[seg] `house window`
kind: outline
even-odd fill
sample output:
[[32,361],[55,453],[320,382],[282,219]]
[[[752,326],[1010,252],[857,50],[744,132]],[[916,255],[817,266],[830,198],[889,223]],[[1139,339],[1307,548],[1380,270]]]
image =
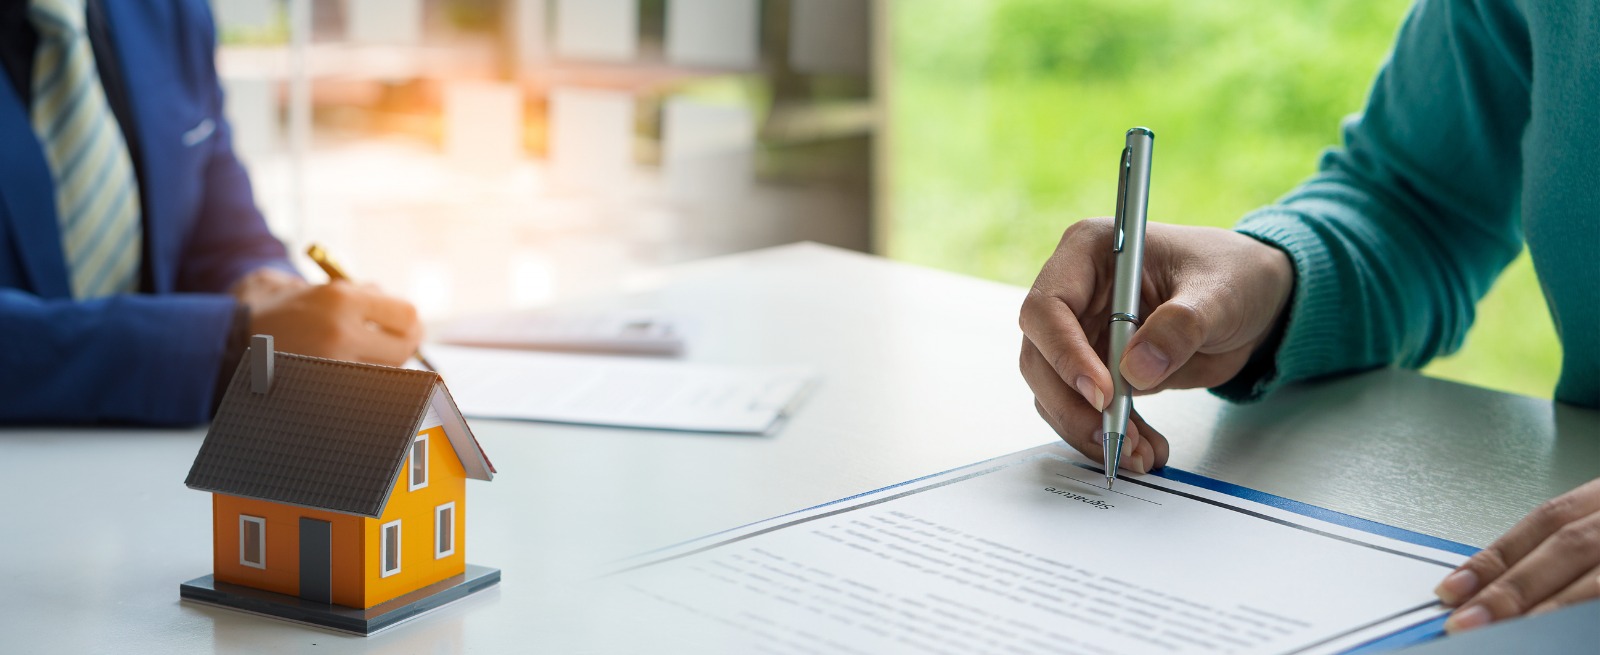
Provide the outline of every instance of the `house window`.
[[401,569],[401,521],[397,520],[383,525],[381,531],[381,549],[382,553],[381,570],[381,577],[387,577],[399,573]]
[[409,471],[409,490],[414,491],[428,486],[428,434],[420,434],[414,440],[411,451]]
[[251,516],[240,515],[239,533],[240,563],[242,565],[259,569],[265,569],[265,519]]
[[436,559],[447,557],[453,555],[455,551],[454,545],[455,539],[455,523],[454,519],[455,503],[451,502],[436,507],[436,536],[435,543],[436,551],[435,555]]

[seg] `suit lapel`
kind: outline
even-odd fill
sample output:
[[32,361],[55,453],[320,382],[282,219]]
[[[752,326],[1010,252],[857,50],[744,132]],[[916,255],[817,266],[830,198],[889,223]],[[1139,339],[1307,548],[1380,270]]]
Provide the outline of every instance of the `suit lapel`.
[[183,47],[171,40],[176,17],[170,14],[172,5],[155,8],[143,3],[119,1],[100,2],[127,93],[130,125],[122,125],[123,131],[135,130],[140,144],[139,157],[146,243],[145,266],[149,268],[154,294],[173,289],[178,235],[172,233],[178,224],[173,219],[175,181],[171,165],[179,140],[171,134],[172,113],[170,103],[174,103],[176,67],[164,59]]
[[62,247],[55,198],[55,184],[42,148],[31,126],[29,112],[8,80],[0,79],[0,151],[6,154],[0,157],[0,198],[9,214],[9,224],[32,291],[43,298],[71,298],[70,283]]

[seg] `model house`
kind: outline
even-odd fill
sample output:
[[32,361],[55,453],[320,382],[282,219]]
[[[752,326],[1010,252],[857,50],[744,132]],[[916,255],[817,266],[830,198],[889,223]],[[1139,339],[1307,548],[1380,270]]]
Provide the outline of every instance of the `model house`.
[[465,534],[467,478],[491,481],[494,471],[437,373],[371,365],[274,352],[271,337],[257,336],[234,375],[187,478],[186,486],[213,494],[214,587],[225,591],[246,588],[301,600],[361,609],[374,608],[391,601],[410,603],[424,597],[419,590],[444,589],[467,573]]

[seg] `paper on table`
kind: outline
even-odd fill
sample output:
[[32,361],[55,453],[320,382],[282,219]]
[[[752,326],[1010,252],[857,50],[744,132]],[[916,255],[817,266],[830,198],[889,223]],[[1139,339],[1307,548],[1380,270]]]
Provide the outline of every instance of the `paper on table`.
[[797,367],[749,367],[700,364],[660,360],[428,345],[426,355],[444,379],[462,412],[471,417],[516,419],[629,427],[711,432],[764,433],[790,411],[814,378],[808,369]]
[[612,578],[627,590],[630,639],[733,651],[809,652],[1320,653],[1340,651],[1443,613],[1429,589],[1464,556],[1390,539],[1209,490],[1151,476],[1132,476],[1108,492],[1099,473],[1073,463],[1049,446],[764,522],[657,553],[644,564]]

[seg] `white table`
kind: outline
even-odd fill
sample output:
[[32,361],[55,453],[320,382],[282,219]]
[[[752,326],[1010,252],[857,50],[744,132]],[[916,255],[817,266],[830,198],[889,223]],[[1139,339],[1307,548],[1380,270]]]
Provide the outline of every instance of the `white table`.
[[[558,597],[574,553],[626,553],[664,545],[1053,440],[1015,367],[1020,336],[1015,318],[1024,290],[815,245],[799,244],[680,266],[591,305],[666,308],[692,321],[691,360],[729,363],[809,363],[821,370],[821,383],[787,425],[765,437],[657,432],[476,420],[473,429],[501,472],[493,483],[469,483],[467,559],[505,570],[500,587],[374,637],[361,639],[178,601],[177,584],[211,571],[209,496],[182,486],[205,430],[14,428],[0,430],[0,493],[0,652],[528,652],[552,633],[540,621],[539,602]],[[1279,495],[1465,543],[1484,546],[1538,503],[1600,474],[1600,414],[1431,379],[1410,372],[1381,371],[1293,389],[1257,405],[1229,406],[1202,392],[1175,392],[1140,400],[1141,411],[1173,440],[1172,465]]]

